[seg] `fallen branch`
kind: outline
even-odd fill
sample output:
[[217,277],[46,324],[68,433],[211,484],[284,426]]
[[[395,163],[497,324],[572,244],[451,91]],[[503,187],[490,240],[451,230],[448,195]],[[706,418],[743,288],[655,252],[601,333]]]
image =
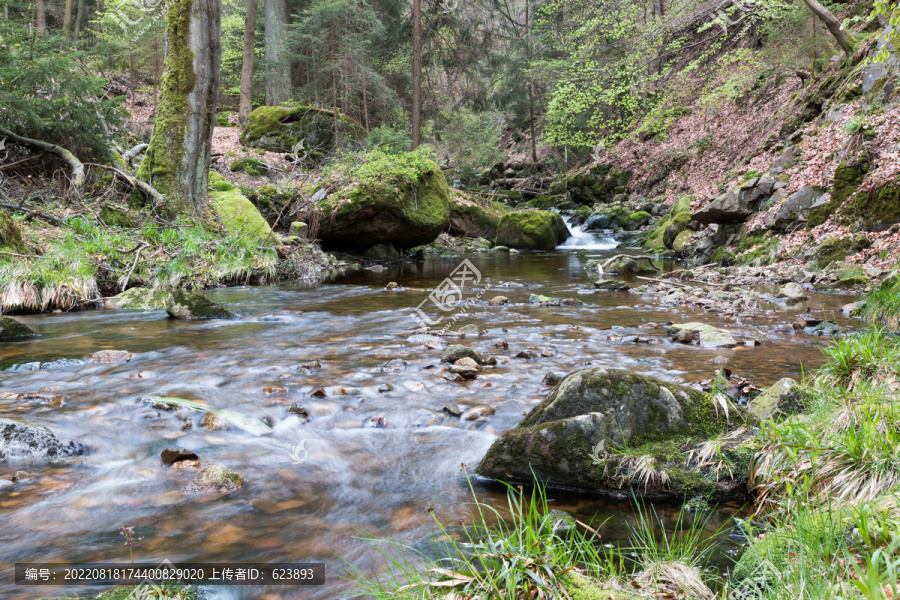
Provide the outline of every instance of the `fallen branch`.
[[147,199],[151,200],[154,208],[160,207],[165,205],[165,198],[162,194],[149,184],[139,179],[134,178],[120,170],[111,166],[94,163],[86,163],[90,166],[93,166],[113,172],[116,177],[128,184],[133,188],[141,192]]
[[136,145],[122,155],[126,163],[130,165],[132,161],[149,147],[149,144],[145,143],[141,143]]
[[0,203],[0,208],[5,208],[11,210],[27,213],[27,218],[37,218],[43,220],[52,225],[58,226],[62,225],[62,222],[52,216],[44,214],[39,210],[34,210],[17,205]]
[[4,128],[0,128],[0,133],[7,136],[11,140],[21,144],[27,145],[42,151],[58,155],[70,165],[72,171],[71,184],[70,190],[75,190],[79,188],[83,185],[85,177],[85,170],[84,166],[73,153],[63,147],[54,145],[49,143],[19,136]]

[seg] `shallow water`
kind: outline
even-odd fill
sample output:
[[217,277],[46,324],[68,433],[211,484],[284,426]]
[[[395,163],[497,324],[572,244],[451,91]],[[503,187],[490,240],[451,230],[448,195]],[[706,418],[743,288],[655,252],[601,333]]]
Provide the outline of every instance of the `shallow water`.
[[[466,477],[499,433],[517,424],[548,390],[540,381],[547,371],[567,372],[588,365],[625,368],[684,383],[712,376],[716,356],[726,356],[730,368],[761,386],[815,367],[822,361],[816,337],[770,333],[773,324],[792,321],[793,312],[775,308],[740,326],[714,315],[664,308],[629,293],[576,294],[594,279],[582,266],[588,258],[613,255],[614,249],[574,253],[474,254],[351,272],[319,287],[277,286],[210,290],[208,295],[241,315],[238,321],[189,322],[169,320],[164,312],[101,311],[21,317],[42,335],[31,341],[0,346],[0,363],[7,368],[33,361],[78,360],[57,368],[0,372],[0,394],[40,391],[66,395],[65,406],[54,408],[39,400],[16,400],[14,394],[0,398],[0,417],[21,417],[90,446],[91,453],[66,465],[0,464],[0,479],[24,468],[35,477],[0,495],[0,573],[10,582],[14,562],[129,561],[117,527],[132,524],[143,539],[135,544],[136,561],[327,561],[329,583],[317,588],[209,588],[215,598],[333,598],[347,586],[338,579],[339,556],[364,569],[378,561],[357,536],[386,530],[411,543],[423,542],[433,530],[427,506],[437,507],[452,520],[466,519],[471,498]],[[468,383],[452,383],[441,377],[440,352],[406,341],[416,328],[415,310],[422,302],[428,317],[449,316],[428,303],[428,292],[454,271],[464,257],[480,272],[481,301],[500,294],[510,298],[507,306],[474,305],[454,326],[474,324],[488,332],[461,340],[482,355],[496,354],[501,364]],[[205,464],[226,465],[245,476],[242,489],[223,496],[185,495],[182,490],[193,474],[161,466],[158,454],[166,447],[191,448]],[[194,399],[271,422],[274,433],[260,438],[236,429],[212,432],[200,429],[198,413],[158,411],[141,398],[163,395]],[[721,324],[740,336],[763,340],[762,346],[713,351],[674,344],[653,323],[691,320]],[[554,505],[599,525],[606,542],[624,539],[634,515],[628,503],[553,493]],[[497,409],[487,420],[465,421],[441,413],[447,402]],[[134,352],[133,361],[116,366],[82,362],[101,348]],[[4,586],[4,597],[22,599],[77,591],[13,586]],[[583,300],[584,305],[543,308],[527,304],[530,293]],[[474,480],[477,497],[502,506],[506,497],[496,487]],[[838,309],[848,298],[816,295],[807,306]],[[716,511],[709,527],[718,529],[739,506]],[[652,339],[650,344],[621,343],[617,337],[630,334]],[[292,402],[309,410],[309,423],[287,411]],[[548,356],[531,360],[512,358],[524,349]],[[322,366],[304,371],[299,366],[315,359]],[[181,430],[185,418],[195,422],[192,430]],[[401,289],[384,290],[389,281],[399,282]],[[320,386],[327,397],[310,396]],[[659,508],[670,519],[673,507]],[[509,349],[492,348],[501,339]],[[466,288],[466,299],[479,294]],[[378,392],[384,383],[394,391]]]

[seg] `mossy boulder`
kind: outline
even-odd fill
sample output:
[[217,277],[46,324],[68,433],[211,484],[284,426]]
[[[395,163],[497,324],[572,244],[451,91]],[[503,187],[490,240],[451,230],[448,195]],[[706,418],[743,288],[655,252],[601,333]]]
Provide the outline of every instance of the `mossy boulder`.
[[306,162],[317,162],[336,149],[360,143],[365,138],[365,131],[361,126],[350,118],[334,111],[307,106],[286,107],[280,106],[261,106],[249,114],[240,137],[240,142],[247,146],[275,152],[292,152],[296,144],[303,140],[303,147],[298,152],[298,158],[306,158]]
[[606,203],[612,200],[616,195],[625,193],[628,184],[632,176],[632,171],[620,169],[607,164],[596,164],[579,169],[555,183],[551,189],[551,193],[556,194],[568,193],[569,200],[578,204],[589,205],[596,203]]
[[497,230],[495,245],[519,249],[552,250],[571,236],[568,228],[558,213],[548,211],[532,210],[526,210],[506,214],[500,219]]
[[496,237],[498,225],[503,214],[510,210],[503,205],[493,204],[484,206],[473,202],[461,202],[450,200],[449,235],[464,237],[483,238],[492,240]]
[[[727,409],[700,391],[624,370],[593,367],[571,373],[559,382],[546,398],[530,412],[519,426],[504,433],[490,448],[477,468],[478,475],[509,482],[542,481],[549,487],[620,496],[632,494],[653,498],[676,498],[706,494],[721,498],[744,495],[746,477],[740,469],[734,469],[734,478],[725,469],[717,473],[692,465],[687,457],[689,448],[744,424],[747,414],[740,408],[726,399]],[[726,462],[740,462],[746,459],[744,449],[736,447],[723,450]],[[646,478],[649,468],[655,475]]]
[[233,319],[237,317],[226,308],[198,293],[184,290],[176,290],[169,296],[166,306],[166,311],[171,317],[188,320],[213,319]]
[[859,188],[866,176],[869,166],[868,160],[864,157],[858,160],[841,163],[835,170],[830,200],[819,206],[811,207],[807,219],[807,229],[811,229],[823,223],[835,213]]
[[684,196],[674,203],[667,214],[647,233],[642,246],[655,253],[662,253],[667,250],[675,250],[674,245],[678,236],[686,230],[691,220],[690,206],[691,196]]
[[736,340],[729,332],[704,323],[692,322],[691,323],[675,324],[669,326],[667,333],[673,336],[684,330],[694,334],[695,338],[699,340],[701,347],[708,348],[731,348],[737,345]]
[[857,253],[870,245],[870,243],[865,235],[857,235],[859,236],[836,237],[828,238],[822,241],[813,253],[809,264],[814,268],[821,269],[826,267],[832,263],[841,261],[853,254]]
[[232,172],[243,172],[250,176],[257,177],[266,174],[269,170],[269,165],[264,161],[252,158],[241,158],[234,161],[230,164],[229,169]]
[[243,195],[240,190],[228,182],[218,173],[211,171],[209,178],[209,188],[211,208],[231,235],[255,241],[260,244],[270,246],[279,242],[278,238],[262,215],[258,208]]
[[874,188],[870,191],[863,189],[858,190],[845,205],[842,211],[842,221],[868,231],[882,231],[900,222],[900,182],[889,182]]
[[638,211],[630,214],[622,220],[621,228],[627,231],[634,231],[649,224],[652,219],[652,215],[650,213],[643,211]]
[[36,332],[26,325],[8,316],[0,316],[0,342],[16,341],[36,336]]
[[157,288],[133,287],[107,301],[107,306],[111,308],[126,309],[151,310],[156,310],[165,309],[171,295],[170,291]]
[[755,417],[761,421],[787,416],[801,412],[806,404],[797,381],[791,378],[783,378],[768,388],[751,400],[748,406],[749,412]]
[[135,219],[133,215],[126,210],[105,204],[99,211],[99,215],[101,219],[107,226],[129,228],[135,226]]
[[604,266],[604,272],[622,275],[634,275],[655,274],[659,271],[648,257],[634,257],[626,255],[620,255]]
[[383,242],[389,242],[401,250],[432,243],[448,226],[450,213],[448,183],[437,164],[415,153],[392,154],[376,152],[368,157],[366,163],[354,173],[356,183],[346,192],[329,196],[316,208],[321,215],[318,237],[326,249],[351,250],[362,250]]

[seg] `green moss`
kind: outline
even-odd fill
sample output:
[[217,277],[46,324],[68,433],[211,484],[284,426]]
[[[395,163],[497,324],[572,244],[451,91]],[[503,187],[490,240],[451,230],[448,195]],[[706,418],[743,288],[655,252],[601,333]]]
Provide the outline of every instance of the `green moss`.
[[473,204],[461,204],[451,200],[449,205],[450,209],[450,234],[459,236],[480,237],[492,239],[496,237],[497,229],[501,216],[510,209],[507,209],[502,212],[493,207],[486,207]]
[[561,580],[561,584],[568,594],[570,600],[641,600],[642,597],[638,596],[626,591],[613,588],[608,585],[593,581],[580,575],[570,573],[565,575]]
[[154,288],[134,287],[112,298],[109,303],[112,307],[122,309],[158,310],[164,309],[172,293],[164,289]]
[[865,178],[869,167],[868,161],[864,158],[857,161],[841,163],[836,169],[833,181],[833,187],[830,200],[825,205],[810,209],[807,224],[807,229],[811,229],[827,221],[845,202],[851,195],[855,193]]
[[192,0],[173,0],[168,4],[166,14],[167,51],[160,92],[160,102],[151,138],[138,172],[138,178],[149,182],[168,199],[167,210],[172,215],[192,212],[193,208],[183,195],[180,183],[175,180],[182,168],[187,121],[186,117],[191,111],[188,99],[196,84],[196,76],[193,68],[194,54],[189,47]]
[[100,218],[106,225],[114,227],[120,227],[127,228],[135,226],[134,218],[129,212],[109,205],[105,205],[100,209],[99,214]]
[[682,252],[684,248],[689,242],[691,233],[688,231],[681,231],[676,237],[672,244],[672,250],[676,252]]
[[279,152],[290,152],[298,142],[303,141],[303,148],[297,153],[301,156],[306,155],[308,160],[320,160],[328,153],[341,145],[342,139],[360,143],[365,136],[364,129],[351,118],[338,112],[309,106],[284,107],[280,106],[261,106],[249,114],[240,138],[241,143],[248,146]]
[[[681,251],[675,248],[675,241],[687,228],[691,220],[690,211],[691,196],[683,196],[673,205],[665,216],[647,232],[643,242],[644,247],[657,254],[663,253],[668,249]],[[681,238],[683,243],[685,238]]]
[[529,210],[507,213],[499,220],[495,245],[524,249],[553,250],[558,246],[560,226],[565,227],[558,214],[547,211]]
[[23,240],[21,231],[16,221],[4,212],[0,212],[0,250],[11,252],[18,252],[22,250],[23,246]]
[[842,212],[846,217],[846,221],[851,222],[855,221],[859,226],[872,231],[881,231],[896,223],[900,223],[900,185],[894,182],[890,182],[873,189],[872,191],[860,190],[853,195]]
[[271,245],[278,242],[277,236],[273,233],[269,225],[262,216],[259,210],[235,187],[227,182],[218,173],[210,172],[210,188],[211,204],[214,212],[221,220],[229,232],[233,235],[255,240],[260,244]]
[[652,218],[651,214],[644,211],[639,211],[630,214],[622,220],[621,227],[627,231],[633,231],[648,224]]

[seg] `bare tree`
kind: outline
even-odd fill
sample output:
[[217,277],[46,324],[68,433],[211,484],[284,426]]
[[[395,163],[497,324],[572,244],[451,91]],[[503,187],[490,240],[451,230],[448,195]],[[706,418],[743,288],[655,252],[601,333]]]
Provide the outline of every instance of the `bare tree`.
[[413,37],[412,110],[412,150],[416,149],[421,143],[421,136],[422,70],[421,63],[422,55],[421,22],[422,18],[421,7],[421,0],[413,0]]
[[254,64],[256,17],[258,0],[246,0],[246,14],[243,43],[243,52],[241,76],[240,91],[239,123],[243,125],[252,109],[252,84]]

